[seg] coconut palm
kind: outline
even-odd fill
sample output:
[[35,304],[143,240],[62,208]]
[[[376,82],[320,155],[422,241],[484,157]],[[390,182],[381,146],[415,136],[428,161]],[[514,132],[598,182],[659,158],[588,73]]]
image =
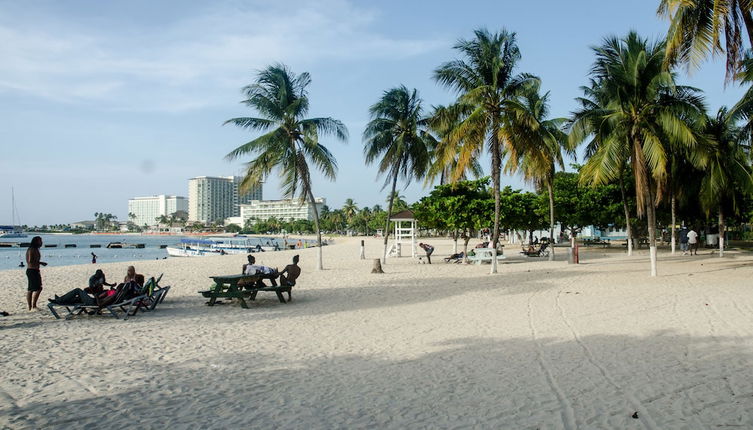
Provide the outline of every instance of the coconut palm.
[[484,174],[477,157],[474,157],[466,162],[461,163],[459,157],[462,144],[459,140],[450,139],[451,134],[463,119],[463,107],[456,105],[448,107],[440,105],[434,108],[428,119],[429,131],[426,136],[430,152],[431,161],[426,176],[425,185],[432,184],[438,177],[440,185],[461,180],[466,180],[471,176],[478,178]]
[[230,160],[249,155],[256,157],[246,164],[246,173],[240,185],[241,191],[246,191],[259,184],[270,175],[273,169],[278,168],[284,195],[288,197],[299,197],[303,202],[306,198],[313,209],[314,221],[318,244],[318,256],[317,269],[322,269],[322,247],[319,217],[312,190],[310,164],[331,181],[336,178],[337,166],[335,158],[325,146],[320,143],[320,136],[331,135],[342,141],[346,141],[348,136],[346,127],[338,120],[328,117],[306,118],[309,108],[307,88],[311,81],[309,73],[303,73],[297,76],[284,65],[279,64],[268,67],[259,72],[254,83],[245,87],[243,91],[246,98],[242,103],[256,110],[261,117],[245,117],[233,118],[225,122],[253,131],[265,133],[234,149],[225,157]]
[[706,131],[715,144],[710,146],[708,160],[703,178],[701,182],[701,202],[707,214],[714,210],[718,211],[719,241],[719,256],[723,257],[724,247],[725,223],[725,211],[738,212],[740,193],[750,193],[753,189],[753,180],[751,176],[750,155],[750,148],[747,142],[750,135],[742,132],[734,123],[734,117],[730,116],[726,108],[722,106],[715,117],[708,117]]
[[[509,122],[507,109],[508,103],[536,78],[528,74],[515,75],[515,70],[521,55],[516,42],[515,34],[503,30],[498,33],[491,33],[483,28],[474,32],[475,38],[470,40],[460,40],[454,47],[464,58],[447,62],[434,71],[434,77],[437,82],[456,91],[458,95],[457,105],[467,113],[449,136],[451,141],[460,144],[458,160],[458,168],[462,170],[486,148],[491,154],[491,173],[495,207],[494,224],[492,238],[494,250],[499,242],[500,200],[500,177],[503,148],[510,143],[511,131],[506,126]],[[493,258],[491,272],[496,273],[496,258]]]
[[702,62],[711,55],[726,53],[726,79],[733,79],[739,68],[745,49],[743,39],[747,37],[749,44],[753,47],[753,18],[751,14],[753,3],[749,0],[661,0],[657,13],[668,18],[670,22],[667,38],[665,62],[669,64],[685,63],[691,68],[698,68]]
[[[692,149],[698,145],[699,139],[695,127],[703,121],[704,104],[696,89],[676,85],[674,74],[663,68],[665,46],[662,42],[652,44],[632,32],[620,40],[613,37],[605,39],[601,46],[594,48],[596,59],[591,71],[593,81],[600,98],[607,101],[602,111],[595,113],[591,120],[604,124],[602,129],[595,130],[599,137],[598,146],[587,163],[587,169],[591,169],[592,183],[605,183],[617,180],[624,171],[625,161],[629,163],[634,177],[638,216],[646,215],[650,246],[651,275],[656,277],[656,206],[661,199],[666,183],[670,145]],[[577,135],[583,136],[581,125],[576,126]]]
[[384,234],[384,250],[382,264],[386,263],[388,237],[389,233],[389,217],[392,213],[395,193],[398,178],[402,178],[406,186],[414,179],[424,178],[429,160],[429,155],[425,138],[426,122],[423,116],[422,102],[415,89],[411,90],[402,85],[385,91],[379,101],[370,107],[371,119],[363,132],[364,146],[364,154],[367,165],[378,160],[378,170],[380,174],[386,174],[383,190],[391,181],[391,189],[388,200],[387,216]]
[[349,223],[351,222],[353,218],[358,212],[358,208],[354,200],[348,197],[345,201],[341,209]]
[[[507,153],[509,159],[504,169],[509,172],[520,171],[525,181],[533,184],[539,190],[546,189],[549,197],[550,239],[554,238],[555,215],[553,185],[556,166],[564,170],[563,150],[574,156],[574,152],[568,148],[568,135],[562,130],[567,119],[563,118],[549,119],[549,93],[540,94],[540,86],[537,82],[527,88],[523,94],[517,97],[510,103],[508,110],[512,113],[509,128],[513,131]],[[549,254],[549,260],[554,261],[554,248]]]

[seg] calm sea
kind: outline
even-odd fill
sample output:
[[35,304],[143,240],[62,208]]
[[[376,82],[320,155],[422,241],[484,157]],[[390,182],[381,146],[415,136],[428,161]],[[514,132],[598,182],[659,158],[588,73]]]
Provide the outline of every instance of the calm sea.
[[[69,235],[41,234],[45,247],[41,248],[42,260],[47,262],[49,267],[82,264],[91,264],[92,252],[96,254],[98,263],[118,262],[125,261],[162,259],[168,257],[166,250],[160,247],[180,244],[181,239],[187,238],[194,239],[208,239],[204,237],[172,236],[138,235]],[[0,270],[15,269],[19,268],[19,263],[24,261],[26,248],[8,248],[0,247]],[[258,242],[262,246],[268,242],[272,244],[277,243],[282,247],[284,239],[267,237],[247,237],[254,244]],[[144,244],[145,248],[106,249],[109,242],[121,242],[131,244]],[[25,238],[0,239],[0,242],[29,242],[35,234],[30,234]],[[288,243],[294,243],[298,239],[287,238]],[[91,245],[100,245],[100,248],[91,248]],[[66,249],[65,245],[77,245]],[[47,245],[57,245],[54,247],[47,247]]]

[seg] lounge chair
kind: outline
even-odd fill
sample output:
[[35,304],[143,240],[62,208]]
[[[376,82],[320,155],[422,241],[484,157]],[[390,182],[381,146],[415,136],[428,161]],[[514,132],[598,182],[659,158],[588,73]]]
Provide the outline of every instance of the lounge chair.
[[530,252],[528,249],[523,249],[520,254],[530,257],[543,257],[549,255],[549,249],[548,251],[549,243],[547,242],[542,242],[539,248]]

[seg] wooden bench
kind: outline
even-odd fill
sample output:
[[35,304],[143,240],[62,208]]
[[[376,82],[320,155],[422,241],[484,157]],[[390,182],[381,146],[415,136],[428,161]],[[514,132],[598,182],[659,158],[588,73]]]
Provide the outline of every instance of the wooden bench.
[[283,285],[258,287],[257,282],[264,278],[259,275],[227,275],[225,276],[214,276],[210,278],[214,280],[215,284],[210,290],[198,291],[203,296],[210,299],[208,305],[213,306],[218,298],[237,298],[240,302],[242,308],[248,308],[245,298],[254,301],[259,291],[275,292],[280,302],[287,303],[282,293],[288,293],[288,301],[292,300],[292,296],[291,292],[292,286],[288,285],[284,286]]
[[278,285],[276,286],[268,286],[261,288],[253,288],[249,296],[250,300],[255,300],[257,293],[261,291],[275,292],[278,298],[281,303],[287,303],[282,293],[288,293],[288,301],[292,300],[291,290],[293,286],[286,286]]

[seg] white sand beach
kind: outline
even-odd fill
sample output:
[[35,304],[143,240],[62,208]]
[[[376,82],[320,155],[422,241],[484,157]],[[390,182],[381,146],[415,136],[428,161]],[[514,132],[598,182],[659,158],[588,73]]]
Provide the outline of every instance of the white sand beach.
[[[359,239],[342,239],[324,249],[326,271],[314,271],[316,248],[300,251],[303,272],[290,304],[280,304],[273,293],[262,294],[244,310],[237,303],[208,307],[196,291],[210,286],[209,275],[239,273],[242,255],[136,262],[137,271],[148,276],[165,272],[162,284],[174,286],[160,309],[123,321],[108,317],[82,317],[68,321],[55,320],[47,311],[30,314],[24,311],[25,279],[23,270],[0,271],[0,308],[13,314],[0,320],[2,371],[0,382],[0,428],[25,429],[125,427],[186,429],[267,428],[316,429],[348,428],[667,429],[753,428],[753,255],[733,251],[721,259],[707,251],[696,257],[660,254],[659,277],[649,278],[646,250],[629,259],[617,250],[584,250],[580,266],[531,258],[501,265],[499,275],[489,275],[489,266],[445,264],[441,258],[451,253],[451,241],[431,240],[437,248],[432,266],[407,258],[389,260],[383,276],[369,273],[381,247],[378,239],[367,239],[367,260],[359,260]],[[93,265],[43,268],[44,299],[85,285]],[[296,251],[259,254],[258,263],[283,267]],[[124,275],[126,263],[99,265],[112,281]]]

